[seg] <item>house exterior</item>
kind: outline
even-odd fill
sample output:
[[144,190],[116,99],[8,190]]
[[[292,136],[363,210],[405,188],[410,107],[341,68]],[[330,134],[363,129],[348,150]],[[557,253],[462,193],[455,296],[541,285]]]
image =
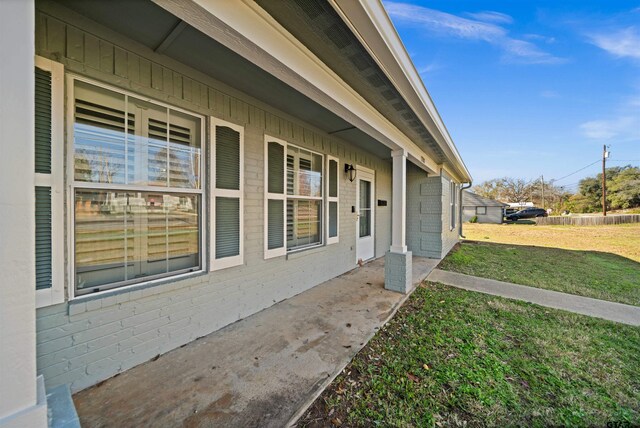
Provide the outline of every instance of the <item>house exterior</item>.
[[462,221],[466,222],[477,216],[477,223],[489,223],[502,224],[504,217],[504,209],[510,205],[498,201],[482,197],[476,194],[466,190],[462,190]]
[[404,293],[411,291],[411,256],[442,258],[459,239],[462,185],[472,179],[380,1],[293,0],[289,1],[141,0],[126,2],[89,2],[78,0],[11,0],[0,3],[1,88],[0,225],[2,264],[0,360],[0,426],[45,426],[47,406],[43,391],[65,384],[78,391],[299,293],[371,259],[385,257],[385,287]]

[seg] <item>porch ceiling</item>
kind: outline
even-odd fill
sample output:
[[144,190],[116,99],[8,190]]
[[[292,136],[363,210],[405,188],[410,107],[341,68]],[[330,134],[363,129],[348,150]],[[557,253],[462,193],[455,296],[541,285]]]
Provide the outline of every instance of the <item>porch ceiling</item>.
[[391,158],[389,148],[343,119],[216,41],[185,23],[175,16],[148,0],[113,0],[109,1],[57,0],[62,5],[159,53],[193,68],[233,88],[245,93],[271,106],[355,145],[383,159]]

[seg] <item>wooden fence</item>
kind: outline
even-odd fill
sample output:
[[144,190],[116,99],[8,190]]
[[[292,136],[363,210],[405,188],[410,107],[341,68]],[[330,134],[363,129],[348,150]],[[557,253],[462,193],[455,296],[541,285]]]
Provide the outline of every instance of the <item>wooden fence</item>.
[[586,226],[609,225],[632,223],[640,223],[640,214],[624,214],[620,215],[610,215],[605,217],[601,216],[566,216],[542,217],[534,219],[538,225],[563,225]]

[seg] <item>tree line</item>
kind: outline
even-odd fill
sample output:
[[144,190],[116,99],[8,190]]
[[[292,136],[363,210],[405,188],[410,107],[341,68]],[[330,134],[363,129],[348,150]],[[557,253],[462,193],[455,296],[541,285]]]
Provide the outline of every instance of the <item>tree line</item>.
[[[561,185],[557,185],[552,181],[543,183],[541,179],[529,181],[519,178],[504,177],[485,181],[473,187],[472,191],[480,196],[507,203],[524,202],[533,202],[536,207],[550,208],[555,212],[569,211],[579,213],[598,212],[602,210],[602,173],[592,176],[580,180],[576,192],[570,192]],[[605,172],[607,184],[607,208],[613,210],[640,207],[640,168],[628,165],[607,168]]]

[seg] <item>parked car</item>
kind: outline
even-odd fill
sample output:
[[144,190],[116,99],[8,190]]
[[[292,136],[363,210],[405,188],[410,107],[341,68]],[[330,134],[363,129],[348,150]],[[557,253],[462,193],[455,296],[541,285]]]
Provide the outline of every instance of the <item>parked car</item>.
[[507,216],[511,214],[513,214],[519,211],[519,209],[517,208],[505,208],[505,216]]
[[547,211],[543,209],[533,207],[529,207],[514,213],[506,215],[506,219],[512,221],[516,221],[522,219],[541,217],[547,217],[548,215]]

